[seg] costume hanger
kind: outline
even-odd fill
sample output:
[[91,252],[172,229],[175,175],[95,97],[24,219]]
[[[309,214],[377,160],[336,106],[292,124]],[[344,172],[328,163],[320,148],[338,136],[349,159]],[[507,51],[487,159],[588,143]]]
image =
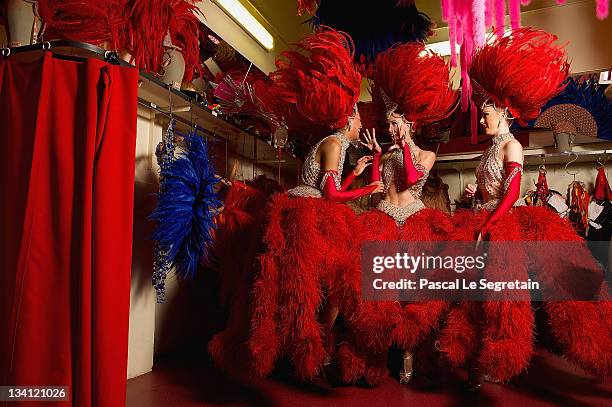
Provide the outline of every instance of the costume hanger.
[[575,158],[574,159],[567,162],[565,166],[565,169],[566,173],[573,176],[573,180],[575,183],[576,178],[576,174],[577,176],[578,172],[573,173],[568,171],[568,166],[573,163],[578,159],[578,155],[574,153],[570,153],[571,156],[572,154]]
[[597,159],[595,163],[596,168],[598,169],[606,165],[608,159],[608,155],[607,150],[604,150],[604,156],[603,160],[601,154]]

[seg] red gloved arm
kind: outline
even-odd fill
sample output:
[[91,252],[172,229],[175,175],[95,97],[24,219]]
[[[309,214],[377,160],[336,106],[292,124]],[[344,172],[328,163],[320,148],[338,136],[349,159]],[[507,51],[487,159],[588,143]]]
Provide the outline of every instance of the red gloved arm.
[[351,171],[347,177],[342,181],[340,191],[345,191],[349,188],[356,176],[354,172],[355,171]]
[[327,199],[337,202],[344,202],[359,198],[370,193],[376,189],[376,186],[367,186],[348,191],[338,190],[334,181],[334,177],[337,176],[337,171],[330,170],[325,172],[324,178],[325,180],[322,190],[323,196]]
[[411,152],[408,143],[405,143],[403,147],[403,158],[404,166],[406,181],[408,186],[414,185],[424,174],[423,172],[417,170],[413,163],[412,158]]
[[505,194],[499,203],[496,209],[491,213],[481,230],[482,237],[484,237],[492,223],[496,221],[510,210],[519,197],[520,195],[521,174],[522,166],[520,163],[509,161],[504,164],[506,178],[505,183]]
[[371,177],[370,182],[374,182],[379,181],[381,180],[380,169],[380,160],[382,155],[381,151],[374,153],[373,158],[371,169]]

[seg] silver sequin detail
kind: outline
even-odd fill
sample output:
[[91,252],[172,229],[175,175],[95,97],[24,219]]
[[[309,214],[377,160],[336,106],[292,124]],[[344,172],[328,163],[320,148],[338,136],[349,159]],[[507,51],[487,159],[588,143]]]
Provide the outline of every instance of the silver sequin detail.
[[491,145],[486,149],[475,171],[478,187],[481,190],[487,191],[489,200],[485,203],[476,209],[494,210],[505,193],[510,183],[515,176],[523,171],[521,167],[515,168],[508,178],[505,176],[504,163],[498,159],[499,153],[502,145],[504,141],[515,138],[511,133],[506,133],[495,136]]
[[299,186],[288,191],[289,195],[305,197],[313,197],[318,198],[322,197],[321,189],[322,190],[327,177],[332,175],[323,171],[320,165],[316,160],[316,153],[320,145],[326,140],[331,137],[337,138],[341,144],[341,149],[338,167],[337,174],[333,175],[335,185],[339,191],[341,187],[341,177],[347,149],[350,143],[343,132],[337,132],[322,139],[311,148],[304,162]]
[[288,194],[292,196],[306,197],[317,198],[322,198],[322,191],[317,188],[312,187],[307,185],[300,185],[296,187],[289,190]]
[[418,199],[405,206],[401,207],[395,205],[382,199],[375,209],[377,209],[385,213],[394,219],[398,226],[402,226],[406,220],[408,218],[421,210],[425,208],[425,206],[421,200]]
[[393,151],[383,165],[382,176],[384,184],[384,190],[383,192],[385,195],[393,182],[397,192],[401,192],[407,190],[412,194],[414,198],[419,199],[422,194],[422,190],[427,180],[429,171],[417,161],[415,151],[418,148],[410,138],[408,142],[411,153],[411,157],[417,171],[423,172],[425,174],[414,184],[408,187],[405,178],[403,155],[403,151],[401,148]]

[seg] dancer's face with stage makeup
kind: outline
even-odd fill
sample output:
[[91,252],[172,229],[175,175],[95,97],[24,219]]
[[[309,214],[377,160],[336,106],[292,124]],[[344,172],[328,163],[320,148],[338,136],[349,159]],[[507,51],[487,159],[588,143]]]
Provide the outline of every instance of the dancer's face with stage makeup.
[[359,136],[362,125],[359,112],[357,111],[353,117],[349,118],[348,128],[346,132],[346,136],[349,141],[354,141],[359,140]]
[[403,115],[395,113],[391,113],[388,117],[388,129],[392,139],[395,144],[400,145],[402,140],[406,140],[412,136],[413,128],[412,123],[407,121]]
[[486,135],[490,136],[494,136],[499,134],[508,132],[509,128],[505,109],[498,109],[493,105],[489,104],[485,104],[482,109],[482,111],[480,123],[483,127]]

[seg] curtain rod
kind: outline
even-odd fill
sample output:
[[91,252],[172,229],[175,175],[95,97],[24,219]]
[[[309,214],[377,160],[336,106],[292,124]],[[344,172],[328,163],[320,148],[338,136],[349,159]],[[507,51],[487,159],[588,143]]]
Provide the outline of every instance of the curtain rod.
[[[93,54],[107,62],[117,65],[126,66],[133,66],[119,57],[116,51],[107,50],[97,46],[82,42],[69,40],[53,40],[29,45],[6,48],[1,48],[2,56],[8,57],[11,53],[19,53],[43,50],[45,51],[54,52],[59,48],[69,48],[83,50]],[[56,52],[61,55],[67,55],[64,53]]]

